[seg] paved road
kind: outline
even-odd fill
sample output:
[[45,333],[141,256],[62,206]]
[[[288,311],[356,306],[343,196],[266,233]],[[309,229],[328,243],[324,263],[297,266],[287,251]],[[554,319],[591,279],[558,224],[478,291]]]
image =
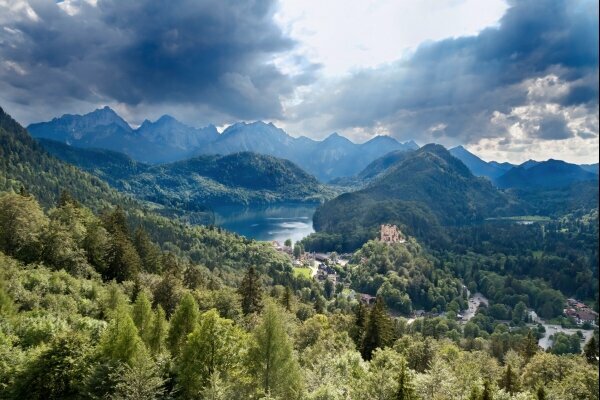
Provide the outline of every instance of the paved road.
[[472,319],[476,313],[478,308],[479,308],[480,304],[488,305],[489,303],[487,298],[477,291],[468,301],[468,309],[463,312],[463,323],[465,323]]
[[552,341],[550,338],[550,336],[559,332],[566,333],[564,334],[572,335],[579,331],[583,334],[584,338],[582,342],[582,350],[585,343],[589,341],[593,335],[593,330],[573,329],[562,328],[560,325],[554,325],[542,323],[546,331],[543,338],[540,339],[538,343],[540,347],[546,350],[552,346]]

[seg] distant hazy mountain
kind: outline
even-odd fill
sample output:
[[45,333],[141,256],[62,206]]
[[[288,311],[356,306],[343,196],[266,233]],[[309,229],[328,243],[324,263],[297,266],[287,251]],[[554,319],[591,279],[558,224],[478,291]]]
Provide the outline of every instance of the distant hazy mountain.
[[385,173],[394,164],[408,156],[412,151],[401,150],[397,150],[388,153],[376,159],[370,163],[360,172],[356,175],[351,177],[343,177],[334,179],[329,183],[342,187],[357,189],[367,186],[372,180],[376,179]]
[[515,165],[508,162],[503,162],[491,161],[487,163],[489,164],[504,171],[507,171],[514,167],[515,167]]
[[141,137],[152,143],[159,145],[167,145],[173,148],[180,150],[182,155],[187,155],[191,154],[191,149],[195,149],[205,145],[217,139],[219,135],[214,125],[210,125],[204,128],[196,128],[190,127],[182,123],[170,116],[164,115],[154,123],[147,120],[146,119],[136,131]]
[[597,180],[599,176],[591,172],[586,171],[578,165],[567,163],[563,161],[550,159],[542,162],[533,162],[529,161],[518,166],[510,170],[496,180],[497,185],[502,188],[528,188],[537,187],[542,188],[563,187],[571,184],[575,182]]
[[73,115],[67,114],[47,122],[37,123],[29,125],[27,129],[35,137],[55,140],[75,146],[85,148],[101,148],[125,153],[138,161],[154,163],[175,161],[190,157],[198,148],[214,140],[219,136],[215,127],[211,125],[207,127],[198,129],[187,126],[169,116],[164,116],[155,122],[146,121],[137,129],[132,129],[121,117],[107,106],[84,115]]
[[518,166],[526,170],[529,169],[534,166],[538,165],[541,162],[535,160],[529,159]]
[[86,149],[70,146],[60,142],[46,139],[38,139],[40,144],[51,154],[60,159],[92,173],[106,181],[112,186],[122,191],[127,192],[142,200],[150,201],[180,210],[197,211],[209,206],[236,204],[265,204],[283,202],[321,202],[337,194],[291,162],[270,156],[246,152],[230,154],[225,156],[207,155],[167,164],[152,165],[136,161],[124,154],[102,149]]
[[[592,180],[592,175],[584,174],[580,170],[574,167],[580,167],[583,171],[598,175],[598,163],[577,165],[555,160],[550,160],[543,162],[530,159],[517,166],[507,162],[498,162],[494,161],[486,162],[467,150],[462,146],[457,146],[449,150],[452,155],[462,161],[470,170],[474,175],[487,177],[493,182],[502,188],[514,187],[525,188],[530,185],[537,187],[554,187],[565,186],[577,181]],[[540,168],[532,169],[541,165]]]
[[363,144],[356,144],[336,133],[331,135],[321,142],[304,137],[294,138],[271,123],[258,122],[233,124],[220,135],[213,125],[202,128],[194,128],[186,125],[169,116],[164,116],[154,122],[144,121],[139,128],[133,129],[108,106],[84,115],[64,115],[51,121],[32,124],[27,128],[34,137],[52,139],[78,147],[106,149],[125,153],[138,161],[149,163],[160,163],[177,161],[199,155],[216,154],[224,155],[247,151],[288,159],[294,162],[324,182],[338,177],[355,175],[375,159],[391,151],[398,150],[413,150],[419,147],[413,142],[400,143],[389,136],[378,136]]
[[272,124],[259,121],[252,123],[237,123],[227,128],[216,141],[201,149],[197,154],[228,154],[243,151],[250,151],[288,159],[294,162],[323,181],[328,181],[335,178],[354,175],[360,171],[373,160],[393,150],[412,150],[419,147],[413,142],[400,143],[389,136],[377,136],[364,144],[356,144],[335,132],[322,141],[318,141],[305,137],[294,138],[281,129]]
[[481,176],[486,177],[493,181],[504,173],[508,170],[515,166],[508,163],[499,163],[494,161],[490,162],[487,162],[470,152],[462,146],[458,146],[448,150],[452,155],[462,161],[475,176]]
[[599,174],[599,164],[597,163],[593,164],[580,164],[579,166],[586,171],[591,172],[597,175]]

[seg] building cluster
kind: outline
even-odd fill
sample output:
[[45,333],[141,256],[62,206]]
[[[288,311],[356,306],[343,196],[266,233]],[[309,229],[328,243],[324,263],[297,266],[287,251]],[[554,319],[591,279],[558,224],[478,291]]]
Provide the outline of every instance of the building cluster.
[[337,278],[338,280],[337,274],[334,268],[326,264],[321,262],[318,266],[317,273],[317,279],[320,281],[330,280],[334,285],[337,284]]
[[374,304],[376,299],[376,296],[374,296],[364,293],[359,293],[359,298],[362,303],[368,305]]
[[575,299],[571,298],[567,300],[567,306],[564,310],[564,314],[568,317],[572,318],[579,324],[588,323],[592,324],[596,324],[598,313],[593,310],[583,303]]
[[277,241],[275,240],[274,239],[271,243],[276,250],[287,254],[291,256],[293,255],[293,249],[291,246],[287,246],[283,245]]
[[384,224],[380,228],[380,242],[391,244],[396,243],[402,243],[406,242],[404,237],[396,225]]

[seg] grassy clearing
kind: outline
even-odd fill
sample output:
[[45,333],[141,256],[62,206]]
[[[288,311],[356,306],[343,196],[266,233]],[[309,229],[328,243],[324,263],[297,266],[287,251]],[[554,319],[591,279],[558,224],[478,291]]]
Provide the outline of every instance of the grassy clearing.
[[294,268],[294,275],[297,276],[303,276],[307,278],[311,278],[312,274],[312,270],[310,268],[306,267],[296,267],[298,268]]
[[541,259],[542,255],[543,255],[543,251],[532,251],[532,254],[535,259]]

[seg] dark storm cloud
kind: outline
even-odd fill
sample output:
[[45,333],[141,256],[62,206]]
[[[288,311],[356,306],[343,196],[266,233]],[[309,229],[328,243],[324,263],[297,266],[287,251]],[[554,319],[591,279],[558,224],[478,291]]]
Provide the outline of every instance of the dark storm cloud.
[[[423,141],[443,136],[458,142],[469,143],[486,136],[499,136],[506,132],[505,127],[492,126],[490,122],[495,111],[509,115],[516,107],[551,102],[564,106],[584,106],[589,113],[597,114],[598,100],[598,1],[543,0],[539,1],[513,1],[497,27],[485,29],[476,36],[451,39],[421,45],[410,58],[382,67],[360,71],[325,87],[317,94],[307,97],[306,101],[294,110],[294,118],[327,125],[329,130],[361,127],[368,130],[374,127],[386,127],[396,136],[403,138],[423,137]],[[574,135],[567,130],[565,119],[547,112],[538,112],[542,119],[537,122],[535,136],[550,139],[563,138]],[[557,77],[556,82],[550,82],[531,93],[529,85],[535,84],[537,79],[548,76]],[[553,85],[563,89],[559,92]]]
[[566,119],[561,115],[550,115],[543,119],[540,123],[538,134],[545,139],[556,140],[560,140],[567,139],[575,135],[568,129]]
[[0,9],[0,40],[0,80],[4,98],[23,105],[50,103],[59,108],[62,103],[77,102],[98,103],[112,101],[134,106],[142,104],[191,104],[239,119],[274,118],[282,116],[281,96],[291,93],[296,85],[310,82],[314,66],[306,64],[307,73],[297,76],[288,76],[279,71],[272,63],[273,56],[292,49],[294,44],[273,21],[274,1],[192,0],[163,1],[147,0],[140,1],[98,0],[96,5],[83,1],[72,1],[61,5],[45,0],[34,0],[29,2],[11,2]]

